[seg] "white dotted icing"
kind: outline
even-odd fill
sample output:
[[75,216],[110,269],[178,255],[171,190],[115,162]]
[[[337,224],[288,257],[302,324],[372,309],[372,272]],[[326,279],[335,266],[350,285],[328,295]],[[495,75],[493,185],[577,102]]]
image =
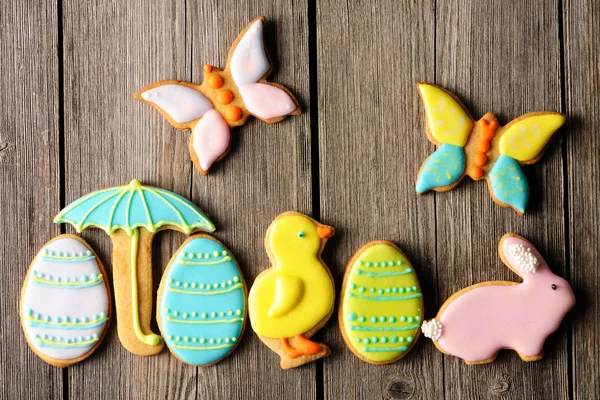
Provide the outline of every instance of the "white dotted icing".
[[523,244],[514,244],[509,246],[509,252],[514,261],[515,266],[527,273],[535,273],[539,264],[538,260],[531,252],[531,248],[525,248]]
[[422,324],[421,329],[425,337],[429,338],[435,341],[439,340],[442,335],[442,323],[436,320],[435,318],[430,321],[426,321]]

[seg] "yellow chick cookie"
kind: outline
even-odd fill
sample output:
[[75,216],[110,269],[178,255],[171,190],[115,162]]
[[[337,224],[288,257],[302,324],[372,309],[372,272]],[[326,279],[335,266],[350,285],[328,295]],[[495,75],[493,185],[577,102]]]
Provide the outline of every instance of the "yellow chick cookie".
[[262,341],[281,357],[281,368],[286,369],[293,368],[328,355],[330,351],[326,345],[310,341],[310,337],[322,327],[332,315],[335,297],[334,283],[330,272],[320,256],[328,238],[334,234],[333,228],[323,225],[309,217],[297,212],[287,212],[278,216],[268,228],[265,240],[265,244],[272,266],[257,277],[249,293],[249,315],[252,327]]

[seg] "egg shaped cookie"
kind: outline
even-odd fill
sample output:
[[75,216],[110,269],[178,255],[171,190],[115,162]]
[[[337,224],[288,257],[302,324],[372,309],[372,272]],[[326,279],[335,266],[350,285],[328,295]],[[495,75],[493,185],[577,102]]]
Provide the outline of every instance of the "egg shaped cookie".
[[82,239],[76,236],[65,234],[57,237],[47,243],[34,259],[27,274],[21,294],[20,311],[22,326],[29,346],[38,356],[48,363],[60,367],[66,367],[87,358],[98,347],[106,332],[111,314],[110,291],[103,265],[89,245]]
[[218,240],[203,234],[189,237],[171,259],[159,286],[157,306],[157,318],[160,330],[169,349],[178,359],[189,364],[203,366],[214,364],[232,352],[239,342],[245,327],[247,311],[247,292],[244,280],[237,263],[232,254]]
[[374,241],[364,245],[354,254],[347,267],[342,288],[342,295],[338,318],[341,331],[346,343],[355,355],[366,362],[374,364],[387,364],[398,360],[407,354],[418,338],[423,317],[423,298],[417,276],[411,263],[398,247],[387,241]]

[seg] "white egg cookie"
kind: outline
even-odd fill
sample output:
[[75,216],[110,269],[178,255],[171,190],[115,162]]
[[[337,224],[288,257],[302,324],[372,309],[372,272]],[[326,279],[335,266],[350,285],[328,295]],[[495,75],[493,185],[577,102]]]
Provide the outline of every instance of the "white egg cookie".
[[31,349],[42,359],[52,365],[59,367],[67,367],[83,360],[92,354],[100,344],[108,328],[112,310],[109,285],[106,279],[106,271],[95,253],[84,240],[74,235],[65,234],[57,237],[47,243],[34,259],[27,274],[21,294],[20,313],[22,324],[26,339]]

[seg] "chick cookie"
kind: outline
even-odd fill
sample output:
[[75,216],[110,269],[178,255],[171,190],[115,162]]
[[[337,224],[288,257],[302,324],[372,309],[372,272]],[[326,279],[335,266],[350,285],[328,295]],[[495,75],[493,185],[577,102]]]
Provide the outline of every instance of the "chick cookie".
[[357,357],[366,362],[374,364],[386,364],[394,362],[405,356],[415,344],[420,332],[420,327],[423,316],[423,298],[419,282],[413,267],[408,259],[397,246],[388,241],[375,241],[362,245],[351,259],[345,273],[338,316],[341,333],[347,345]]
[[258,275],[250,290],[248,302],[250,320],[252,327],[262,341],[281,357],[281,368],[290,369],[329,355],[331,350],[324,344],[312,342],[310,338],[328,321],[333,311],[335,297],[334,282],[329,270],[320,257],[327,240],[334,234],[333,228],[322,224],[298,212],[285,212],[277,217],[268,228],[265,240],[265,245],[272,267]]
[[549,335],[558,329],[565,315],[575,304],[574,294],[568,282],[551,272],[547,264],[533,245],[523,238],[513,233],[507,233],[501,239],[499,245],[499,253],[503,262],[523,279],[522,283],[506,281],[497,281],[483,282],[463,289],[451,296],[443,305],[435,318],[422,324],[422,329],[424,336],[432,339],[439,350],[447,354],[460,357],[468,364],[482,364],[494,361],[500,349],[514,349],[523,361],[534,361],[542,358],[544,342]]

